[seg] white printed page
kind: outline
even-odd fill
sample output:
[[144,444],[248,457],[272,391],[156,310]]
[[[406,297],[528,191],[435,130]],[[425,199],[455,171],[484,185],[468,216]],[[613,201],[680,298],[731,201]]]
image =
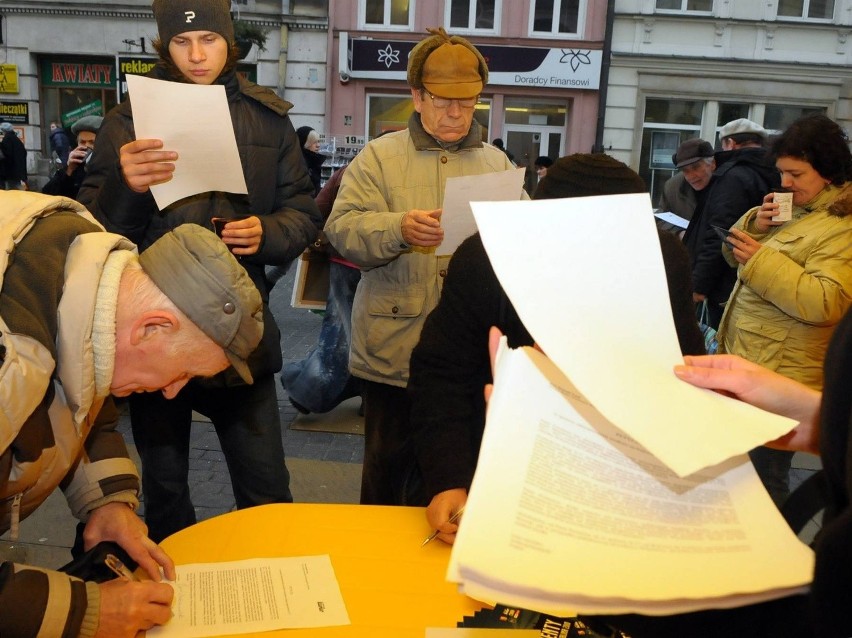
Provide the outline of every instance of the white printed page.
[[150,629],[146,635],[161,638],[188,638],[260,632],[285,628],[301,628],[346,625],[350,622],[329,557],[329,555],[279,558],[261,558],[230,562],[177,565],[177,579],[172,584],[176,591],[172,606],[173,617],[168,624]]
[[518,168],[506,171],[448,178],[446,181],[441,220],[441,225],[444,232],[444,239],[437,249],[437,255],[451,255],[466,238],[474,234],[477,229],[470,205],[471,200],[484,201],[521,200],[525,168]]
[[448,578],[461,582],[463,591],[476,599],[514,605],[560,616],[578,613],[667,613],[740,605],[804,590],[812,576],[813,554],[789,529],[745,456],[683,478],[679,477],[636,442],[601,416],[544,355],[530,349],[505,352],[500,358],[478,465],[453,553]]
[[133,116],[136,139],[159,139],[163,141],[162,150],[178,152],[172,180],[152,186],[151,191],[160,210],[177,200],[202,192],[219,191],[243,194],[247,191],[224,87],[220,85],[200,85],[166,81],[135,75],[127,75],[127,83],[133,109]]
[[557,366],[604,416],[632,436],[680,476],[720,463],[791,431],[795,422],[710,391],[692,386],[676,378],[672,367],[683,362],[674,325],[657,231],[647,193],[611,196],[512,202],[471,203],[486,251],[499,280],[529,332]]

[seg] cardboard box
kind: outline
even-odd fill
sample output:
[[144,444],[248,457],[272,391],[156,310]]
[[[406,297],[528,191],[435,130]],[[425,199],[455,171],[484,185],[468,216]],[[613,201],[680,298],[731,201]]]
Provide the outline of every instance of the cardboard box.
[[307,250],[296,261],[296,271],[291,306],[295,308],[302,308],[314,310],[325,310],[329,289],[329,260],[327,254],[315,251]]

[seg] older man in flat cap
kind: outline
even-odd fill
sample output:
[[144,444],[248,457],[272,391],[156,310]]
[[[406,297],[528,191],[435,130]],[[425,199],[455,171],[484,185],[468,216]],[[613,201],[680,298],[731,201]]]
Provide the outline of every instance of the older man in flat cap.
[[324,232],[343,257],[361,266],[362,276],[353,305],[350,371],[364,381],[366,446],[361,489],[361,503],[390,504],[422,502],[423,497],[412,497],[416,486],[406,485],[405,468],[410,467],[409,414],[410,406],[406,391],[409,371],[408,362],[426,316],[437,305],[449,257],[436,255],[436,248],[442,241],[441,215],[445,181],[450,177],[510,170],[513,166],[504,152],[483,142],[483,131],[472,115],[489,76],[486,61],[469,41],[437,29],[415,46],[410,55],[407,75],[415,108],[406,129],[371,141],[349,165]]
[[76,136],[76,147],[69,152],[66,165],[58,169],[42,189],[42,193],[50,195],[57,195],[76,199],[86,174],[85,166],[93,151],[97,135],[104,117],[92,115],[77,120],[71,127],[72,134]]
[[140,478],[116,428],[117,412],[111,398],[148,390],[171,400],[193,377],[212,376],[231,366],[249,384],[253,380],[246,361],[259,342],[263,331],[262,299],[246,272],[213,233],[196,225],[183,225],[164,235],[139,257],[129,239],[103,231],[83,206],[67,198],[19,192],[3,194],[3,214],[0,218],[0,486],[0,530],[16,540],[19,522],[35,510],[59,485],[74,516],[82,522],[82,549],[89,550],[103,541],[116,542],[152,579],[134,583],[120,579],[98,585],[61,573],[10,562],[0,563],[0,636],[89,636],[109,638],[134,635],[170,619],[171,586],[159,582],[161,567],[167,578],[175,578],[173,561],[150,538],[136,512]]
[[751,208],[761,204],[765,195],[780,186],[780,178],[763,145],[769,133],[762,127],[744,117],[727,123],[719,130],[723,151],[715,153],[715,170],[702,210],[696,209],[683,238],[691,257],[696,304],[707,303],[708,323],[717,330],[723,311],[736,279],[736,270],[727,263],[722,255],[722,241],[710,226],[729,228]]

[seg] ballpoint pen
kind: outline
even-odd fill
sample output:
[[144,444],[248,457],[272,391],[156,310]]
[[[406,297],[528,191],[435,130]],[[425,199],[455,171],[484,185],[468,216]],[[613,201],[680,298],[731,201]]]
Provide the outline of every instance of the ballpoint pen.
[[124,564],[124,563],[113,554],[107,554],[104,561],[108,568],[111,570],[120,578],[127,581],[138,581],[138,579]]
[[[455,512],[448,520],[449,523],[455,523],[459,519],[462,514],[464,510],[464,506],[463,506]],[[424,540],[421,544],[421,548],[427,544],[436,538],[440,532],[437,528],[436,530],[427,537]]]

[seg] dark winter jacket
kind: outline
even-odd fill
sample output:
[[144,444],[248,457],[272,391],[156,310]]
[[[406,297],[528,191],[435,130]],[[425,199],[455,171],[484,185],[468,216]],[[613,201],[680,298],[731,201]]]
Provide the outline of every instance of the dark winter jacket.
[[696,210],[683,238],[690,255],[695,292],[705,295],[711,303],[720,304],[727,301],[736,279],[736,272],[724,259],[721,252],[722,242],[712,229],[711,225],[729,228],[751,208],[761,204],[765,195],[779,187],[780,181],[777,171],[763,148],[746,148],[716,153],[717,167],[702,210]]
[[[239,259],[260,291],[265,304],[263,341],[248,362],[254,376],[277,371],[281,365],[279,334],[275,321],[268,309],[268,286],[264,271],[266,265],[286,265],[316,240],[322,221],[312,197],[312,185],[303,162],[297,136],[287,114],[292,105],[276,96],[271,90],[246,81],[232,72],[221,77],[217,82],[225,86],[234,130],[248,190],[248,196],[215,191],[202,193],[182,199],[159,211],[151,192],[136,193],[127,186],[120,171],[119,148],[135,138],[131,101],[123,102],[107,114],[98,133],[97,145],[87,169],[87,176],[77,197],[109,231],[126,235],[143,250],[169,230],[185,223],[194,223],[211,229],[211,218],[250,214],[260,217],[263,228],[262,242],[257,253]],[[157,79],[170,79],[161,63],[150,74]]]
[[2,170],[0,170],[0,177],[8,181],[27,182],[26,158],[27,152],[24,145],[14,132],[9,132],[4,134],[0,143],[0,151],[2,151],[3,158],[0,162],[2,165]]

